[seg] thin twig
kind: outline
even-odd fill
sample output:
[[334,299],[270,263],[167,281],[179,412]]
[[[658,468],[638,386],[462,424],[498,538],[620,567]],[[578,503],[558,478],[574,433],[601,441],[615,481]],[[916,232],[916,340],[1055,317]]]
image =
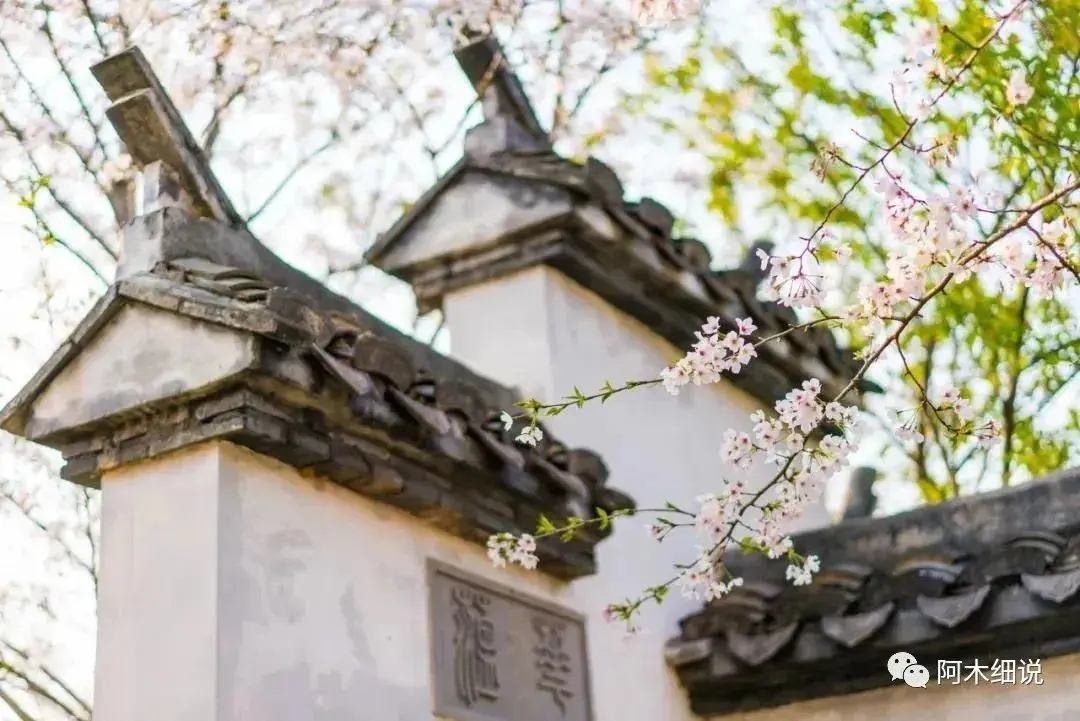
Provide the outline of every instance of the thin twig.
[[263,213],[300,171],[310,163],[319,155],[340,141],[340,135],[335,129],[327,141],[300,160],[285,176],[255,211],[247,217],[246,222],[250,223]]
[[[85,710],[88,717],[92,712],[92,706],[78,694],[54,672],[47,666],[39,662],[33,664],[47,677],[60,688],[74,701]],[[24,662],[31,663],[30,656],[28,652],[15,646],[7,641],[0,639],[0,643],[10,651],[22,658]]]

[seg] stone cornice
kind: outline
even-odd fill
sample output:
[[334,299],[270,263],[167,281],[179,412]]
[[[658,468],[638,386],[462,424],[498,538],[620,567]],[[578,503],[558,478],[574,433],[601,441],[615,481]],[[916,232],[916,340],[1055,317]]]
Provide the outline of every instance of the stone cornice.
[[[404,441],[390,442],[367,426],[355,422],[346,427],[338,426],[316,409],[292,406],[274,393],[288,390],[277,380],[253,375],[240,383],[202,395],[143,410],[138,416],[71,432],[58,447],[66,461],[61,477],[84,486],[97,487],[102,474],[112,468],[156,457],[200,443],[217,440],[230,442],[283,462],[314,478],[322,479],[411,514],[452,535],[483,545],[493,532],[530,532],[542,512],[549,516],[566,515],[571,508],[545,480],[520,469],[498,468],[486,461],[476,466],[419,450]],[[593,549],[602,537],[587,533],[568,543],[552,541],[538,543],[539,570],[567,581],[596,572]]]
[[[633,499],[607,485],[608,468],[594,452],[566,447],[548,434],[536,449],[513,443],[517,428],[504,429],[496,399],[484,389],[455,378],[440,378],[417,366],[400,345],[330,313],[305,296],[270,284],[253,273],[189,258],[120,281],[43,374],[3,413],[4,428],[31,436],[27,420],[37,399],[74,359],[117,350],[90,346],[121,307],[149,307],[253,339],[254,359],[241,370],[195,387],[177,388],[160,399],[134,406],[100,407],[96,416],[69,427],[46,426],[33,439],[60,450],[66,461],[63,477],[91,487],[110,469],[211,440],[227,440],[414,514],[466,540],[482,543],[494,532],[531,532],[542,514],[554,521],[633,507]],[[541,543],[542,570],[568,580],[595,572],[594,546],[611,531],[590,528],[569,543]]]
[[[252,235],[211,171],[210,165],[139,49],[131,48],[100,62],[92,70],[112,104],[106,113],[142,175],[142,208],[135,200],[135,182],[125,181],[114,189],[115,208],[124,221],[117,282],[33,378],[0,413],[0,428],[63,451],[67,479],[93,486],[107,470],[209,440],[228,440],[414,513],[466,539],[483,543],[492,532],[531,532],[542,513],[552,521],[633,507],[633,499],[607,486],[608,468],[594,452],[566,447],[547,434],[537,448],[523,447],[512,442],[521,425],[505,429],[499,415],[520,399],[517,393],[397,332],[319,282],[284,263]],[[542,570],[566,580],[594,572],[594,546],[611,530],[589,528],[568,544],[542,543]],[[506,109],[503,96],[514,91],[513,79],[497,72],[489,102]],[[480,42],[466,56],[482,63],[491,49]],[[530,110],[518,101],[515,112],[524,119]]]
[[[473,32],[473,42],[456,52],[459,64],[484,104],[484,121],[466,132],[463,156],[368,250],[367,261],[413,285],[421,313],[440,307],[446,293],[538,265],[554,267],[681,349],[691,345],[706,316],[718,316],[725,331],[734,329],[736,318],[753,318],[762,336],[785,335],[761,348],[756,371],[729,379],[769,406],[807,378],[819,378],[826,395],[836,395],[858,371],[861,364],[821,325],[790,331],[800,321],[790,308],[758,298],[763,275],[753,252],[731,269],[715,270],[708,246],[696,239],[677,236],[673,213],[650,197],[629,203],[616,172],[594,157],[578,163],[557,154],[495,37]],[[858,404],[861,393],[879,390],[875,384],[864,380],[846,399]],[[481,216],[465,218],[449,209],[450,205]],[[496,196],[503,207],[491,208]]]
[[794,587],[784,582],[784,563],[735,553],[728,559],[729,570],[745,579],[744,586],[680,621],[681,634],[667,645],[668,660],[688,693],[695,713],[714,716],[867,690],[893,684],[884,664],[895,651],[906,651],[936,674],[938,661],[981,663],[987,670],[995,660],[1045,659],[1080,649],[1080,535],[1076,519],[1080,504],[1080,473],[1073,470],[1014,489],[967,498],[890,517],[854,521],[796,536],[795,544],[801,553],[819,555],[823,568],[810,586]]
[[[655,201],[625,202],[621,183],[610,168],[593,158],[582,164],[561,157],[516,126],[512,116],[490,118],[467,133],[465,154],[367,253],[369,262],[412,285],[421,313],[440,307],[447,293],[541,264],[557,269],[681,349],[690,346],[705,317],[718,316],[725,331],[734,329],[736,318],[752,317],[761,336],[787,334],[761,348],[758,362],[767,381],[740,375],[730,380],[769,405],[806,379],[818,377],[826,395],[835,395],[857,372],[861,364],[821,325],[790,332],[799,321],[792,309],[758,298],[763,277],[752,253],[733,268],[715,271],[708,247],[697,239],[676,237],[672,213]],[[481,208],[490,196],[500,195],[514,221],[487,236],[465,240],[445,238],[441,225],[450,205]],[[858,402],[860,393],[878,390],[874,384],[864,381],[848,399]]]

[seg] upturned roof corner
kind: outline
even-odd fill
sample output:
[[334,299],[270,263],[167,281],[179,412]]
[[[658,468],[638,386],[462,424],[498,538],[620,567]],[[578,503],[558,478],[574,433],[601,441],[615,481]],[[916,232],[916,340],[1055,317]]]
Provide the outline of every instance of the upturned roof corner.
[[179,175],[183,186],[193,200],[196,214],[214,219],[233,228],[244,228],[247,224],[236,210],[213,174],[206,158],[139,48],[133,47],[105,59],[92,67],[91,71],[112,103],[105,113],[137,166],[144,167],[161,161]]
[[540,146],[550,147],[552,141],[540,122],[519,78],[512,70],[501,46],[492,35],[470,31],[471,41],[455,50],[455,58],[480,99],[485,118],[491,119],[503,117],[511,118],[514,124]]

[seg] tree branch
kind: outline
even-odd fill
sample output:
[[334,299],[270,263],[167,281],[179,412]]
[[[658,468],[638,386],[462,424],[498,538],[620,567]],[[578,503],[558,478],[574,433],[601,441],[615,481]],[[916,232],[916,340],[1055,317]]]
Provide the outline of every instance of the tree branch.
[[2,702],[18,717],[19,721],[41,721],[28,713],[11,695],[4,691],[2,685],[0,685],[0,702]]
[[35,681],[26,673],[1,660],[0,661],[0,672],[5,672],[21,680],[26,685],[26,691],[50,703],[62,711],[73,719],[84,719],[89,720],[89,716],[81,713],[60,699],[43,686]]
[[1009,382],[1007,394],[1003,402],[1003,449],[1001,482],[1003,487],[1009,487],[1015,434],[1017,425],[1016,412],[1016,404],[1020,378],[1022,371],[1021,358],[1026,326],[1025,322],[1030,292],[1029,286],[1024,286],[1018,304],[1018,328],[1016,341],[1010,350],[1011,356],[1008,362],[1009,374]]
[[[63,211],[90,236],[113,260],[117,260],[117,254],[104,239],[89,223],[86,219],[64,200],[60,197],[51,183],[45,188],[49,195],[57,205]],[[20,144],[30,166],[38,178],[44,178],[48,177],[34,157],[27,143],[25,133],[15,125],[0,107],[0,122],[15,138]]]
[[100,127],[94,122],[87,104],[67,64],[64,59],[52,30],[51,23],[52,7],[47,3],[42,3],[41,7],[45,13],[45,21],[40,29],[49,43],[52,54],[60,69],[79,107],[83,117],[90,128],[94,142],[100,151],[103,158],[107,157],[107,152],[100,138]]

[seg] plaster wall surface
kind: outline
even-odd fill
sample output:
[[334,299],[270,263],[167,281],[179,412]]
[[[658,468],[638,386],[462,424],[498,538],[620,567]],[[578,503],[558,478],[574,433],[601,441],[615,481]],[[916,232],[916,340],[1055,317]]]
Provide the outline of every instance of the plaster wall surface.
[[390,265],[402,265],[488,245],[499,239],[534,227],[554,217],[569,213],[573,206],[567,190],[506,177],[496,180],[481,173],[466,171],[461,179],[434,200],[403,237],[399,239],[385,261]]
[[70,428],[108,415],[116,411],[167,398],[217,382],[250,366],[255,359],[253,338],[249,335],[146,306],[130,305],[120,309],[112,320],[46,388],[34,402],[26,433],[31,437],[60,428]]
[[98,635],[93,716],[99,721],[133,721],[149,718],[176,721],[183,719],[216,719],[219,614],[219,549],[221,481],[219,447],[206,445],[141,464],[122,467],[103,475],[98,606]]
[[[445,301],[452,355],[483,374],[520,389],[525,396],[549,402],[564,397],[576,387],[585,393],[596,392],[609,380],[616,386],[628,380],[648,380],[682,353],[587,290],[549,269],[537,268],[451,294]],[[744,479],[752,488],[768,479],[767,468],[746,474],[724,466],[719,455],[725,429],[751,430],[750,416],[761,404],[728,382],[712,386],[687,388],[674,398],[659,386],[620,393],[602,406],[596,401],[581,409],[571,408],[544,423],[566,444],[597,450],[611,467],[611,484],[631,494],[642,508],[658,508],[668,501],[693,509],[697,495],[722,490],[721,477]],[[677,621],[701,607],[701,600],[683,598],[675,589],[661,607],[650,606],[643,617],[648,633],[635,642],[635,653],[619,652],[618,630],[593,627],[594,657],[606,667],[594,677],[600,719],[693,719],[684,702],[685,695],[663,661],[663,644],[677,633]],[[653,516],[619,520],[614,534],[598,547],[599,576],[575,582],[575,596],[594,620],[607,603],[637,597],[645,587],[666,581],[674,573],[674,564],[692,561],[697,543],[692,530],[680,529],[658,545],[642,528]],[[829,518],[823,503],[809,509],[792,530],[827,525]]]
[[911,688],[897,681],[894,686],[867,692],[794,704],[782,708],[714,717],[711,721],[1025,721],[1073,721],[1080,718],[1080,697],[1076,683],[1080,673],[1080,653],[1041,661],[1043,684],[1022,685],[1018,670],[1015,684],[991,684],[983,680],[977,685],[970,681],[955,685],[950,681],[937,685],[932,668],[930,684],[924,689]]
[[623,586],[641,587],[662,570],[651,566],[610,568],[595,581],[564,584],[535,571],[493,568],[481,547],[452,538],[412,517],[329,483],[302,476],[292,468],[227,443],[213,443],[107,473],[103,481],[102,589],[95,721],[187,720],[244,721],[340,721],[360,719],[411,721],[433,717],[427,568],[430,558],[586,616],[593,699],[597,721],[632,719],[689,719],[680,690],[666,672],[659,649],[664,636],[655,628],[633,638],[601,620],[597,611]]

